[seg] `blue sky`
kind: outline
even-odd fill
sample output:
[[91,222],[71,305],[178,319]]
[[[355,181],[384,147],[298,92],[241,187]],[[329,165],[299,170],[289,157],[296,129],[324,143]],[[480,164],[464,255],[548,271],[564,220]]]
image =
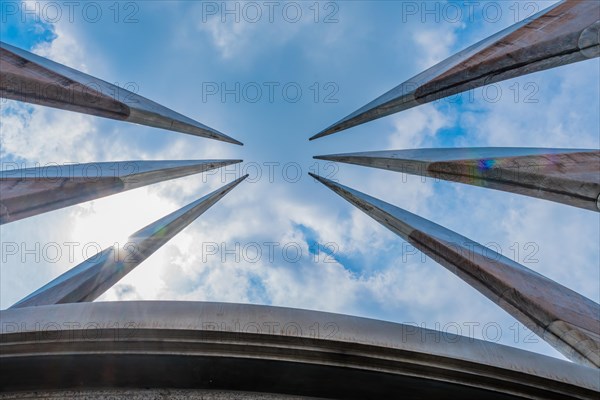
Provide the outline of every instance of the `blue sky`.
[[[369,2],[320,2],[316,16],[314,3],[278,3],[270,19],[268,9],[259,1],[260,19],[246,3],[227,2],[229,8],[240,7],[239,21],[224,11],[222,2],[123,2],[111,10],[111,3],[81,3],[69,19],[67,6],[58,1],[63,16],[58,19],[44,3],[30,2],[30,14],[2,5],[1,40],[32,51],[138,93],[245,142],[241,147],[176,133],[3,100],[0,161],[32,166],[36,164],[147,159],[244,158],[241,168],[166,182],[2,226],[1,241],[18,243],[20,254],[3,257],[0,273],[0,309],[9,306],[101,248],[107,247],[147,224],[249,171],[253,182],[246,181],[104,295],[101,300],[165,299],[246,302],[323,310],[438,328],[460,325],[461,333],[559,357],[551,347],[518,329],[514,319],[442,267],[416,253],[401,240],[306,175],[314,171],[430,219],[475,240],[502,249],[503,254],[599,302],[600,221],[598,214],[510,194],[443,182],[433,182],[355,166],[315,162],[313,155],[360,151],[447,146],[522,146],[600,148],[598,59],[525,76],[449,100],[444,100],[388,117],[309,143],[308,137],[442,59],[530,14],[533,10],[518,2],[482,2],[469,10],[465,2],[409,2]],[[60,258],[43,253],[53,244],[62,250]],[[539,11],[554,2],[532,2]],[[236,89],[241,88],[222,97],[221,88]],[[480,324],[468,332],[471,322]]]

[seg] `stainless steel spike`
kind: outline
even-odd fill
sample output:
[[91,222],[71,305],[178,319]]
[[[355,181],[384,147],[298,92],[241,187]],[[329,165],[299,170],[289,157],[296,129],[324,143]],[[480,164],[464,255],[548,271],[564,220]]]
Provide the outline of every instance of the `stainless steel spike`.
[[600,211],[600,151],[588,149],[514,148],[439,148],[383,151],[314,156],[318,159],[340,162],[389,170],[409,174],[418,175],[515,193],[557,202],[598,212]]
[[0,97],[72,111],[164,129],[241,145],[242,143],[216,130],[130,91],[89,75],[3,42],[0,42]]
[[310,138],[312,140],[325,136],[392,114],[423,104],[478,87],[528,74],[600,56],[600,1],[566,0],[553,5],[531,17],[509,27],[456,54],[403,83]]
[[10,308],[16,308],[64,303],[86,302],[93,301],[141,263],[158,249],[202,214],[230,191],[249,175],[246,175],[162,218],[143,228],[130,236],[127,243],[108,248],[71,269],[18,302]]
[[57,165],[42,167],[0,171],[0,225],[83,202],[156,183],[206,171],[241,162],[241,160],[183,160],[181,161],[134,161]]
[[600,305],[587,298],[500,254],[459,234],[409,212],[350,188],[315,175],[309,174],[371,217],[448,269],[506,311],[571,360],[589,366],[600,367]]

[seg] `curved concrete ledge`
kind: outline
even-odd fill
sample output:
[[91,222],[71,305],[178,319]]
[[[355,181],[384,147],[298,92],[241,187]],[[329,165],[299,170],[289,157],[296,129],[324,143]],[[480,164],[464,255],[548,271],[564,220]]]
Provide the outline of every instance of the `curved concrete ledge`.
[[407,398],[466,399],[597,399],[600,392],[599,370],[497,344],[405,325],[343,315],[277,307],[221,303],[147,301],[65,304],[0,311],[0,387],[4,395],[31,390],[41,394],[59,390],[80,390],[109,388],[115,391],[128,389],[186,389],[239,391],[333,398],[397,398],[400,393]]

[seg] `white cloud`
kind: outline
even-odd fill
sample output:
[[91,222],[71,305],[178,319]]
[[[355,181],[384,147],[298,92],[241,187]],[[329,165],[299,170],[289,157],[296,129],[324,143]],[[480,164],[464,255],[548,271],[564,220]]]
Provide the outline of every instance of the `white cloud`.
[[[222,58],[228,60],[234,59],[241,61],[247,58],[251,58],[262,51],[270,49],[274,46],[280,46],[295,37],[302,29],[314,21],[308,13],[308,6],[301,3],[294,3],[300,11],[298,15],[294,14],[295,11],[289,11],[289,15],[281,10],[272,9],[265,3],[251,3],[259,10],[256,14],[254,8],[248,12],[246,3],[231,3],[231,7],[226,3],[220,3],[216,14],[208,13],[202,3],[192,7],[189,12],[197,17],[197,30],[210,36],[211,42],[219,52]],[[239,11],[235,12],[227,12],[235,9]],[[282,5],[275,3],[275,8]],[[188,33],[183,37],[189,37]],[[287,10],[287,6],[282,7]]]
[[418,148],[432,139],[440,129],[451,127],[453,122],[449,116],[442,113],[431,104],[427,104],[420,107],[410,109],[393,117],[393,124],[396,130],[389,136],[389,148],[394,149],[403,149]]
[[227,59],[233,57],[239,51],[245,48],[248,43],[251,32],[254,25],[245,23],[222,23],[219,18],[211,18],[210,20],[200,25],[200,30],[208,32],[210,35],[214,45],[218,48],[223,58]]
[[38,55],[87,73],[88,69],[87,62],[89,59],[76,36],[71,30],[69,24],[65,23],[60,23],[55,25],[54,33],[56,34],[57,38],[51,42],[42,42],[32,49],[32,52]]
[[553,70],[533,74],[497,84],[495,92],[502,94],[495,102],[486,101],[481,90],[476,90],[475,99],[463,116],[464,129],[470,134],[464,140],[474,140],[483,145],[510,146],[598,148],[600,144],[597,115],[588,111],[600,106],[597,94],[597,88],[600,84],[599,78],[596,72],[600,66],[597,59],[564,66]]
[[433,29],[421,30],[416,31],[413,35],[413,39],[417,46],[423,50],[418,57],[418,66],[422,69],[428,68],[436,64],[450,56],[450,52],[456,41],[456,35],[455,30],[460,27],[455,24],[443,24],[438,27]]
[[0,123],[0,133],[1,155],[12,154],[24,159],[31,163],[37,163],[41,164],[80,161],[94,161],[95,147],[88,139],[96,131],[93,121],[93,117],[40,106],[33,106],[8,100],[2,107],[2,119]]

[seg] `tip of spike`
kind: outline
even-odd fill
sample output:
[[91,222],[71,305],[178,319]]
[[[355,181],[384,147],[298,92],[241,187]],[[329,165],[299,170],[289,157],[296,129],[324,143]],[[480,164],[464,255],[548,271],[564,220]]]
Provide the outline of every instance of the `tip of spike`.
[[231,139],[226,141],[229,143],[235,144],[240,146],[244,146],[244,143],[235,139],[229,137],[227,138]]
[[308,174],[315,179],[320,182],[327,185],[327,184],[331,182],[325,178],[322,177],[313,173],[309,172]]
[[318,133],[309,138],[309,141],[313,141],[313,140],[333,134],[346,129],[354,125],[346,126],[349,121],[351,121],[354,116],[357,112],[357,111],[340,120],[332,125],[324,129]]
[[180,122],[169,130],[173,130],[201,137],[205,137],[219,141],[236,145],[243,146],[245,145],[241,142],[215,129],[206,126],[192,119],[187,118],[182,116],[182,120],[186,120],[189,122],[177,121]]
[[309,141],[312,141],[322,137],[327,136],[334,133],[340,129],[335,129],[335,127],[330,127],[316,134],[309,138]]
[[[162,109],[164,115],[161,114],[157,119],[156,112],[152,110],[149,112],[150,120],[159,119],[158,126],[160,128],[160,120],[164,118],[167,125],[170,119],[171,123],[170,126],[165,126],[166,129],[194,135],[196,136],[205,137],[220,141],[243,146],[243,143],[215,129],[205,125],[193,119],[165,107],[160,105],[156,105]],[[150,101],[146,100],[146,103],[141,102],[139,104],[140,109],[147,108]],[[139,115],[144,119],[148,120],[148,116],[143,113]],[[142,121],[143,123],[148,121]]]
[[230,185],[235,186],[243,181],[247,178],[248,178],[249,174],[246,174],[244,175],[230,183]]
[[223,188],[226,188],[231,189],[236,186],[243,181],[250,175],[248,174],[246,174],[225,185]]
[[313,159],[329,161],[336,161],[332,156],[324,155],[315,155],[317,156],[313,156]]

